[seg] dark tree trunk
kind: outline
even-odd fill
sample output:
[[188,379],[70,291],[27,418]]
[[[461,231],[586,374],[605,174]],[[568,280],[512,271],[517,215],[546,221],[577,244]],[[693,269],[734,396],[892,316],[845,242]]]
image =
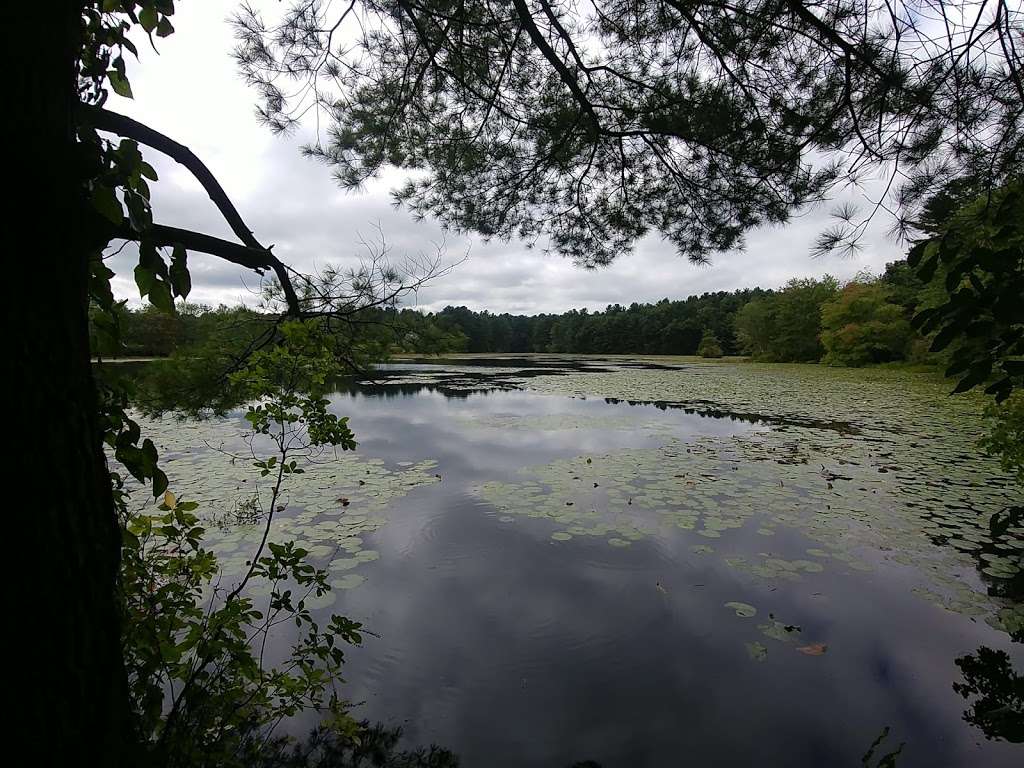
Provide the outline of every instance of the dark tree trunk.
[[12,459],[4,494],[9,518],[20,523],[6,541],[6,551],[26,570],[7,569],[6,587],[14,606],[7,606],[8,637],[17,639],[8,659],[16,671],[14,743],[25,744],[31,764],[115,766],[128,763],[131,744],[126,681],[121,652],[117,592],[119,537],[99,429],[88,342],[87,289],[90,214],[81,191],[81,163],[76,163],[73,124],[80,2],[54,1],[9,4],[3,15],[9,82],[4,119],[11,128],[6,148],[5,256],[8,320],[8,412],[14,418],[7,453]]

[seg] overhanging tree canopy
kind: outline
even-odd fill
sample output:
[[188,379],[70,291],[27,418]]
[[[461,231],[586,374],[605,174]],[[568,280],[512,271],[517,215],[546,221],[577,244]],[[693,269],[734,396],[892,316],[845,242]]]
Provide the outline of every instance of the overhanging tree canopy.
[[286,130],[312,112],[328,126],[307,153],[332,165],[341,185],[354,188],[389,164],[417,171],[395,196],[414,211],[487,236],[548,237],[552,248],[589,266],[607,263],[647,231],[657,230],[694,262],[741,244],[744,232],[759,224],[785,221],[796,207],[823,198],[837,182],[855,182],[872,169],[888,173],[887,193],[865,214],[843,209],[840,224],[821,236],[821,250],[854,244],[867,216],[884,207],[905,222],[927,195],[956,178],[969,177],[988,189],[1020,170],[1022,103],[1021,45],[1024,15],[1004,0],[948,4],[935,0],[820,0],[513,0],[369,0],[340,3],[302,0],[271,25],[249,6],[236,17],[241,70],[262,94],[261,116],[274,130]]

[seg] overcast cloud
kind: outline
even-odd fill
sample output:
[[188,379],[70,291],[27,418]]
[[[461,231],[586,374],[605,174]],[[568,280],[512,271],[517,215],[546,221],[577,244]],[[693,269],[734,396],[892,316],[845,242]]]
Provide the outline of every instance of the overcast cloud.
[[[808,255],[814,238],[828,223],[829,205],[809,210],[783,228],[765,228],[749,234],[745,251],[716,255],[710,267],[697,267],[676,256],[672,247],[656,237],[647,237],[610,267],[594,271],[575,268],[569,260],[528,249],[522,242],[490,242],[445,232],[435,221],[416,222],[406,210],[393,208],[388,192],[403,176],[397,171],[356,193],[341,191],[331,179],[329,169],[298,154],[302,136],[274,137],[254,118],[255,96],[240,79],[230,54],[234,44],[227,20],[238,0],[181,1],[174,19],[176,34],[158,42],[159,56],[145,42],[139,45],[142,62],[128,68],[136,100],[111,99],[110,108],[129,114],[187,145],[211,168],[261,242],[275,245],[275,254],[302,272],[328,262],[354,263],[362,251],[359,238],[375,239],[379,224],[394,254],[432,252],[443,242],[448,263],[460,262],[453,272],[422,289],[409,304],[433,311],[449,304],[512,313],[560,312],[572,308],[600,309],[611,303],[645,302],[742,287],[777,287],[792,277],[832,275],[847,279],[863,269],[877,272],[902,253],[900,247],[884,236],[884,221],[866,236],[864,249],[857,257],[814,260]],[[184,169],[152,150],[143,151],[161,177],[152,187],[156,221],[235,239],[201,188]],[[194,288],[190,300],[208,304],[254,302],[255,275],[214,258],[197,253],[190,258]],[[139,299],[131,274],[133,254],[127,249],[110,264],[118,274],[114,287],[120,298]],[[281,5],[269,2],[271,13]]]

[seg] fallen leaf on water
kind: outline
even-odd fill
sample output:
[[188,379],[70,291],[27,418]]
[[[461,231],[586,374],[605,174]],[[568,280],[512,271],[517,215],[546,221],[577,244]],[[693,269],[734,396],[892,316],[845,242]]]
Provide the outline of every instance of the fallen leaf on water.
[[820,656],[825,654],[827,650],[827,645],[823,643],[815,643],[796,648],[796,650],[806,655],[813,656]]

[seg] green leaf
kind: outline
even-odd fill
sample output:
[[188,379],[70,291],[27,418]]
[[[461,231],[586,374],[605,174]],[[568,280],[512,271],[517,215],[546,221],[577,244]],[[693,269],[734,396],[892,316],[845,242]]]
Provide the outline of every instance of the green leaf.
[[930,282],[934,276],[938,266],[938,256],[933,256],[924,260],[917,270],[919,278],[926,283]]
[[133,99],[133,94],[128,79],[115,70],[109,70],[107,73],[110,84],[116,94],[125,98]]
[[937,314],[938,310],[937,308],[927,308],[914,315],[910,322],[912,327],[919,329],[923,327],[926,322]]
[[951,324],[942,329],[935,337],[930,347],[930,352],[939,352],[949,345],[956,337],[960,331],[958,324]]
[[961,379],[953,391],[953,394],[958,394],[967,391],[984,382],[991,375],[991,363],[987,362],[983,362],[972,367],[966,376]]
[[152,270],[142,264],[138,264],[134,270],[134,277],[140,293],[140,298],[145,298],[151,291],[156,280],[155,275]]
[[756,661],[761,662],[766,661],[768,654],[768,650],[762,643],[754,641],[756,642],[746,643],[745,645],[750,658]]
[[159,21],[158,14],[154,6],[149,6],[142,9],[138,16],[140,24],[147,33],[151,33],[157,28]]
[[919,242],[910,249],[907,256],[907,264],[912,268],[916,268],[923,256],[927,242]]
[[122,207],[113,189],[103,185],[97,185],[92,192],[91,198],[93,206],[100,214],[113,223],[119,225],[122,223],[124,216]]
[[128,216],[129,222],[133,229],[138,232],[142,232],[148,229],[152,223],[152,214],[147,200],[130,188],[125,188],[124,193],[124,201],[128,210]]
[[149,292],[149,299],[151,303],[159,309],[170,314],[174,314],[174,303],[170,284],[163,280],[155,280]]
[[173,248],[169,273],[170,279],[174,294],[182,298],[186,298],[191,289],[191,284],[190,275],[187,264],[187,252],[183,246],[179,244],[175,244]]
[[151,242],[143,240],[139,246],[139,264],[150,270],[156,275],[166,276],[166,268],[160,255]]
[[167,490],[168,484],[168,479],[165,473],[161,470],[157,468],[154,468],[153,473],[153,494],[154,498],[158,498]]

